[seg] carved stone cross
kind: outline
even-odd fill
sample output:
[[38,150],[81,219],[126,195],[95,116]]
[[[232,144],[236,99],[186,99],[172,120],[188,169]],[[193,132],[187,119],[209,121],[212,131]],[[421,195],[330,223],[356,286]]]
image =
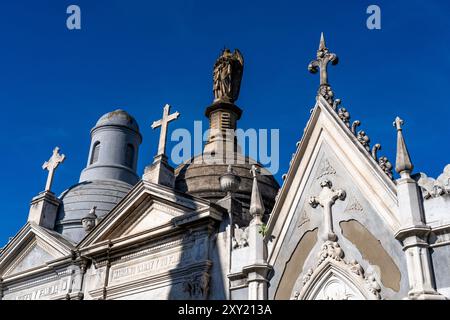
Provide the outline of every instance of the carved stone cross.
[[311,73],[315,73],[320,70],[320,86],[328,85],[327,68],[329,61],[335,66],[338,62],[338,58],[336,54],[330,53],[327,47],[326,47],[323,33],[321,33],[321,36],[319,48],[317,52],[317,59],[309,63],[308,69]]
[[315,209],[319,204],[323,209],[324,214],[323,223],[324,227],[322,231],[323,240],[336,241],[337,237],[333,230],[332,215],[332,207],[336,200],[344,200],[346,196],[345,191],[340,189],[336,190],[332,189],[332,184],[330,180],[326,180],[320,183],[322,190],[318,196],[314,196],[310,198],[309,203]]
[[157,156],[161,155],[165,155],[166,149],[167,133],[167,129],[169,122],[175,120],[180,116],[179,112],[176,112],[172,114],[170,114],[169,115],[171,106],[167,103],[164,107],[163,115],[162,119],[153,122],[151,126],[152,129],[157,129],[155,128],[161,127],[160,137],[159,142]]
[[48,175],[46,184],[45,189],[45,191],[50,191],[53,180],[55,170],[59,165],[61,163],[65,160],[65,155],[60,155],[59,152],[59,147],[55,147],[53,151],[53,153],[50,159],[43,164],[42,167],[44,170],[48,170]]

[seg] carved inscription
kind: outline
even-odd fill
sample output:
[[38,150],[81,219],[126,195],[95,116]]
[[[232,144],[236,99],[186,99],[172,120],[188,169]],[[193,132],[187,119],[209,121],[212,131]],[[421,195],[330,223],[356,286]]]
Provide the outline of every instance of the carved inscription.
[[18,300],[32,300],[49,299],[53,296],[64,293],[67,289],[67,280],[56,283],[52,283],[44,287],[37,289],[33,288],[32,291],[24,292],[19,293],[19,295],[11,299]]
[[170,255],[159,257],[136,263],[132,265],[128,265],[111,270],[111,280],[113,281],[120,280],[124,278],[132,277],[136,277],[142,275],[147,275],[156,273],[173,267],[178,265],[182,262],[188,259],[188,255],[184,252],[177,252]]

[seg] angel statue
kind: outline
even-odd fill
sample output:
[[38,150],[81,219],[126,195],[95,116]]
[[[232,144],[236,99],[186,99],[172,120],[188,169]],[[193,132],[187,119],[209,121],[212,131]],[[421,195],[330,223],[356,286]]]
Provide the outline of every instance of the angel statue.
[[225,48],[220,56],[217,60],[214,66],[213,81],[214,102],[222,101],[223,102],[234,103],[238,98],[240,89],[240,85],[243,73],[243,57],[239,50],[237,49],[232,53],[229,49]]

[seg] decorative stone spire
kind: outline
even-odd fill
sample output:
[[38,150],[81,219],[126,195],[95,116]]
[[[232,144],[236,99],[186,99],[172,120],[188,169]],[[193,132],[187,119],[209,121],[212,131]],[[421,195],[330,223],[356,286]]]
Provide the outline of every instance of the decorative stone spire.
[[261,218],[263,215],[265,210],[261,194],[260,193],[258,186],[257,176],[260,172],[260,168],[259,168],[255,165],[253,165],[251,171],[253,178],[253,182],[251,198],[250,209],[249,211],[251,215],[255,218]]
[[394,122],[393,121],[393,126],[396,127],[397,133],[397,144],[396,165],[395,170],[401,175],[409,175],[413,169],[413,165],[410,158],[404,139],[402,132],[402,126],[405,122],[397,116]]
[[267,246],[264,240],[266,230],[261,218],[263,215],[265,210],[258,186],[257,176],[260,172],[260,169],[255,165],[253,165],[251,171],[253,178],[253,183],[250,208],[250,213],[253,217],[247,229],[246,228],[248,247],[245,256],[242,256],[244,260],[242,263],[242,274],[244,274],[248,285],[248,300],[267,300],[268,291],[267,287],[270,272],[273,268],[267,263]]
[[330,62],[335,66],[338,62],[338,58],[336,54],[330,52],[326,46],[323,32],[322,32],[318,51],[317,52],[317,59],[310,62],[308,69],[311,73],[316,73],[320,70],[320,85],[319,89],[318,94],[324,97],[331,106],[333,106],[333,93],[329,84],[328,81],[327,67]]
[[45,192],[47,192],[51,190],[51,188],[54,176],[54,173],[56,169],[59,165],[61,163],[65,160],[65,155],[60,155],[59,152],[60,148],[59,147],[55,147],[53,151],[53,153],[50,159],[43,164],[42,167],[44,170],[48,170],[48,175],[46,184],[45,188]]
[[397,142],[396,171],[400,174],[400,178],[396,180],[398,204],[398,213],[400,224],[400,228],[395,235],[396,239],[402,243],[406,258],[407,269],[410,289],[408,293],[409,299],[431,300],[438,299],[446,299],[436,289],[433,280],[433,275],[430,251],[429,235],[431,231],[431,227],[426,224],[425,216],[423,210],[423,200],[420,195],[418,183],[412,178],[410,174],[413,169],[413,165],[410,159],[403,136],[402,131],[403,120],[397,116],[393,124],[396,128],[397,132]]

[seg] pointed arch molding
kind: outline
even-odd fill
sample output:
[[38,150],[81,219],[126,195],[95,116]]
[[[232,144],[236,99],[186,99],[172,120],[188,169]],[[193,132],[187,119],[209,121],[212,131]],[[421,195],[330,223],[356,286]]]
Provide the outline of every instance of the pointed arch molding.
[[314,267],[307,270],[301,281],[302,286],[300,291],[295,291],[290,299],[299,300],[377,300],[381,299],[381,287],[378,283],[374,275],[366,275],[361,265],[355,260],[347,261],[343,259],[345,255],[342,249],[337,242],[326,241],[322,246],[319,252],[317,261]]

